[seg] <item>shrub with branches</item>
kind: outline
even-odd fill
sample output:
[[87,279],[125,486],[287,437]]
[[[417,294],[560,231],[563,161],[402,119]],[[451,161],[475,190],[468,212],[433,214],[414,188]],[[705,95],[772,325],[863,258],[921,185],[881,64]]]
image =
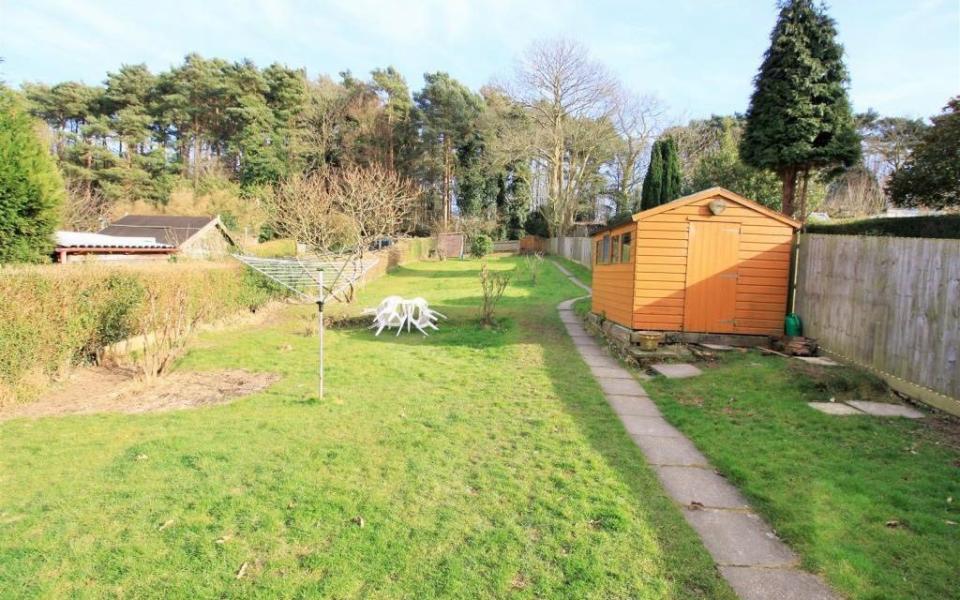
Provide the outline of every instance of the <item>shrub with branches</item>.
[[544,258],[542,252],[537,252],[532,254],[528,254],[523,257],[521,265],[522,272],[532,285],[536,286],[544,262]]
[[486,264],[481,266],[480,278],[483,298],[482,300],[480,320],[482,325],[487,326],[492,326],[496,323],[494,316],[496,307],[510,281],[510,274],[508,273],[489,270]]
[[291,238],[317,252],[355,248],[361,253],[376,241],[386,237],[394,237],[401,231],[415,204],[418,193],[409,182],[392,171],[376,165],[369,167],[351,166],[336,170],[330,169],[307,175],[295,175],[282,182],[269,202],[272,214],[272,225],[278,236]]

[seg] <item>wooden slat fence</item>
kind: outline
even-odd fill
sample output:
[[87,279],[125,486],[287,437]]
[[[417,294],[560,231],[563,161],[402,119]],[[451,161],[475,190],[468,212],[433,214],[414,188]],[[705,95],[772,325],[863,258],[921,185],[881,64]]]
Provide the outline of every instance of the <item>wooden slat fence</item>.
[[796,310],[803,320],[806,335],[816,338],[826,350],[947,396],[947,406],[960,406],[960,290],[960,240],[950,240],[805,234],[800,238]]
[[560,238],[550,238],[547,243],[547,248],[549,253],[565,257],[592,269],[592,248],[591,239],[586,237],[562,237]]

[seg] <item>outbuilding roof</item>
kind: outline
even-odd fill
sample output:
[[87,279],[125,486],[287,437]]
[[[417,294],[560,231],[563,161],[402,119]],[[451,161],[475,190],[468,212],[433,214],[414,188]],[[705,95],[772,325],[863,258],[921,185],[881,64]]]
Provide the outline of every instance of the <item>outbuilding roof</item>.
[[56,231],[55,236],[55,243],[58,248],[121,248],[142,249],[146,248],[153,249],[174,249],[172,245],[158,242],[154,237],[140,237],[107,235],[100,233],[77,232],[71,231]]
[[110,224],[98,233],[113,236],[143,236],[155,238],[158,242],[178,247],[210,224],[220,221],[217,217],[201,216],[137,215],[127,215]]
[[754,201],[748,199],[722,187],[712,187],[635,214],[631,217],[634,222],[641,221],[651,216],[708,198],[718,196],[750,209],[754,210],[796,229],[801,229],[801,223],[776,211],[770,209]]

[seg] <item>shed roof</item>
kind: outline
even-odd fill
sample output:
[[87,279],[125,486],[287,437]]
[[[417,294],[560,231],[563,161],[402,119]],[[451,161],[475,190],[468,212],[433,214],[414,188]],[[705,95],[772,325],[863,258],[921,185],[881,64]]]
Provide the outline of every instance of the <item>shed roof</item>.
[[[127,215],[110,224],[98,233],[114,236],[140,236],[153,237],[159,242],[175,246],[180,246],[203,229],[213,223],[219,223],[219,217],[201,216],[137,215]],[[228,237],[227,231],[223,230]]]
[[712,187],[635,214],[631,217],[634,222],[641,221],[652,216],[708,198],[718,196],[750,209],[754,210],[799,230],[802,224],[793,219],[722,187]]
[[55,236],[55,243],[58,248],[119,248],[142,249],[146,248],[153,249],[174,249],[172,245],[158,242],[154,237],[142,237],[116,236],[97,233],[66,231],[56,231]]

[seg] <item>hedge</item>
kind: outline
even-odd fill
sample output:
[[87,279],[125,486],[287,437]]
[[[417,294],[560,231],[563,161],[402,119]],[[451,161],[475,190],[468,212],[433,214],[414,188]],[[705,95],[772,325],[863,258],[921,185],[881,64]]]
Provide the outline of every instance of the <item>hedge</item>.
[[867,219],[840,223],[827,223],[809,224],[806,228],[807,233],[845,235],[882,236],[925,238],[960,239],[960,214],[945,215]]
[[218,319],[245,310],[253,311],[281,292],[264,279],[237,264],[223,263],[167,263],[144,265],[108,265],[92,263],[88,265],[50,265],[38,267],[9,267],[0,269],[0,365],[0,404],[16,399],[30,399],[43,389],[49,380],[74,365],[93,362],[106,347],[125,338],[142,334],[148,307],[144,305],[148,298],[176,298],[175,294],[149,292],[182,290],[191,316],[206,320]]

